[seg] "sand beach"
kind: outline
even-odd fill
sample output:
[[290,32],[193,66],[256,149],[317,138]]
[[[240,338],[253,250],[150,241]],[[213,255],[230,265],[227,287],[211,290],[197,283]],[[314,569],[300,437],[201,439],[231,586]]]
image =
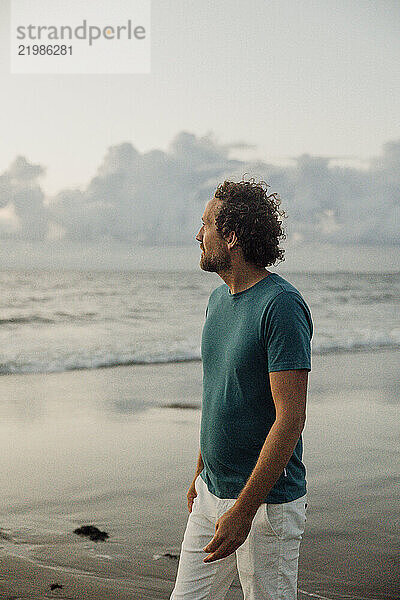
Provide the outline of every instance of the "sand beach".
[[[58,373],[5,375],[1,378],[2,394],[0,409],[0,598],[40,600],[44,598],[136,600],[168,599],[173,586],[180,547],[187,517],[186,490],[192,478],[198,449],[201,394],[201,362],[125,366]],[[308,512],[299,565],[299,598],[393,600],[400,596],[400,572],[397,560],[399,532],[398,508],[398,355],[392,350],[314,355],[309,387],[307,423],[303,435],[308,488]],[[91,524],[108,533],[109,538],[97,542],[73,533],[76,528]],[[226,598],[235,600],[243,597],[237,579]]]

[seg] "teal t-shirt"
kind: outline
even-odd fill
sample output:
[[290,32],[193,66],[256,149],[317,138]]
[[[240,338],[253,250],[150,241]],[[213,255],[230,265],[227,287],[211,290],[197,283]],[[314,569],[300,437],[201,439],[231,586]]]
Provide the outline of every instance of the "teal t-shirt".
[[[211,493],[220,498],[237,498],[245,485],[256,463],[268,433],[275,420],[275,409],[269,381],[269,372],[296,369],[311,369],[311,341],[313,330],[311,313],[300,293],[295,287],[276,273],[271,273],[246,290],[233,294],[225,283],[211,293],[207,307],[201,347],[203,366],[203,396],[200,441],[200,448],[204,465],[201,475]],[[301,436],[289,462],[264,502],[279,503],[292,501],[306,493],[305,467],[302,461],[302,438]]]

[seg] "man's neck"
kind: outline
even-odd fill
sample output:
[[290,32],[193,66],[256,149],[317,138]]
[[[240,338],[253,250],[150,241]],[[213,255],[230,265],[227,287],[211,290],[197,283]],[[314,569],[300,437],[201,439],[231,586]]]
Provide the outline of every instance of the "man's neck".
[[241,266],[240,268],[232,266],[230,270],[218,274],[230,288],[231,295],[245,290],[251,287],[261,280],[267,277],[271,272],[261,267],[255,267]]

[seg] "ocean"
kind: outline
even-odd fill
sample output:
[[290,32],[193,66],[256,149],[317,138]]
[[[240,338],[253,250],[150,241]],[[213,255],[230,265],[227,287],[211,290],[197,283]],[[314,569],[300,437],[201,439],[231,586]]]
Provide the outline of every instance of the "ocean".
[[[200,359],[200,340],[208,297],[212,290],[223,282],[217,275],[203,272],[170,272],[96,271],[8,270],[0,272],[0,374],[27,373],[43,373],[81,369],[93,369],[118,365],[189,361]],[[400,293],[400,273],[361,273],[341,272],[319,273],[278,273],[299,289],[311,309],[314,325],[312,348],[313,354],[337,353],[344,351],[356,352],[400,347],[400,318],[398,308]]]

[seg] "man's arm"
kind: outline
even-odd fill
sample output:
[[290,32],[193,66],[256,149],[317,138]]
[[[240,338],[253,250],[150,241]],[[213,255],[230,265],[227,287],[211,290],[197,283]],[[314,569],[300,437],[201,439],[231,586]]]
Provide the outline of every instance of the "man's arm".
[[270,372],[270,383],[276,411],[276,419],[265,441],[258,460],[250,477],[237,500],[236,504],[253,518],[257,510],[280,476],[292,455],[304,427],[306,418],[306,399],[308,376],[308,370],[295,370],[291,371]]
[[201,451],[200,449],[199,454],[196,468],[195,477],[196,479],[199,474],[200,474],[204,467],[204,464],[202,458]]
[[201,451],[199,451],[199,454],[196,469],[194,478],[187,493],[188,509],[190,513],[191,512],[194,499],[197,495],[197,493],[195,487],[195,481],[198,476],[201,472],[203,470],[204,466],[202,458]]
[[267,436],[256,464],[245,486],[233,506],[216,522],[216,533],[208,545],[204,548],[204,552],[211,552],[203,562],[211,562],[229,555],[235,551],[247,538],[255,513],[278,479],[293,453],[305,424],[306,416],[306,401],[308,377],[308,370],[304,369],[295,370],[271,372],[269,376],[272,395],[276,411],[276,419]]

